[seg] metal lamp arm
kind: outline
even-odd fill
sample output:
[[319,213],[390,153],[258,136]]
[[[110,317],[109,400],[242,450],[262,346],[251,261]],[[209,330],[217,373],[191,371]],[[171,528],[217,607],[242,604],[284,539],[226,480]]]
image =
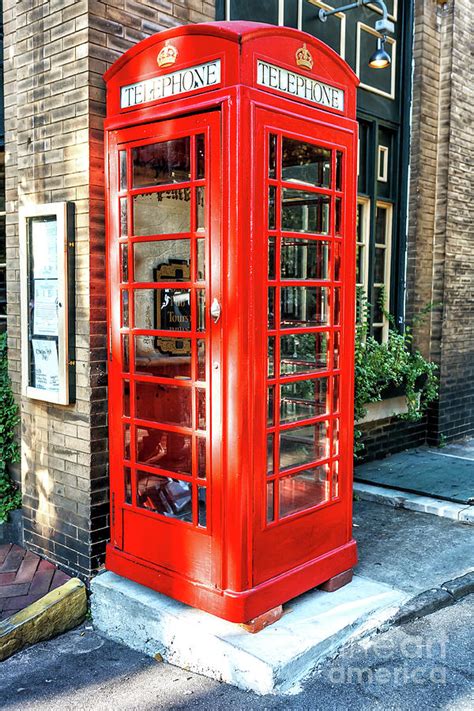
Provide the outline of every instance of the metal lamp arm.
[[383,34],[388,32],[393,33],[395,28],[393,23],[388,18],[388,11],[384,0],[357,0],[357,1],[342,7],[330,10],[320,9],[318,15],[320,21],[325,22],[329,16],[339,13],[344,13],[350,10],[360,7],[364,7],[373,4],[377,5],[382,12],[382,19],[377,21],[375,24],[375,29],[379,32]]

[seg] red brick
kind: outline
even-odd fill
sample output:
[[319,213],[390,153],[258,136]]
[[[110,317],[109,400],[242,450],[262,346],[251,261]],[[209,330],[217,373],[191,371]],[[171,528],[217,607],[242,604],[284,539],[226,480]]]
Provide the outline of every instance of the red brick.
[[282,605],[280,605],[245,623],[241,624],[244,629],[250,633],[254,634],[259,632],[280,619],[282,615]]

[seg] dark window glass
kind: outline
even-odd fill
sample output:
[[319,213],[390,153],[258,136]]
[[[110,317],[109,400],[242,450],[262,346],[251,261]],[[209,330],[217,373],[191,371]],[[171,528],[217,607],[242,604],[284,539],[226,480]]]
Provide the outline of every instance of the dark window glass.
[[172,424],[190,428],[192,424],[192,388],[137,381],[135,385],[135,414],[138,419],[148,420],[164,424]]
[[155,466],[173,472],[191,475],[192,471],[192,444],[190,435],[184,435],[159,429],[154,429],[141,426],[136,428],[136,441],[137,461],[148,466]]
[[329,242],[297,238],[282,238],[281,245],[281,275],[283,279],[308,279],[323,280],[328,279],[329,259]]
[[183,182],[190,179],[190,137],[184,137],[178,139],[136,147],[132,151],[133,177],[133,188],[148,187],[171,183]]
[[321,187],[330,188],[331,184],[331,151],[311,144],[283,137],[282,142],[282,180],[293,182],[299,182]]
[[137,471],[137,506],[171,518],[175,518],[192,523],[192,486],[189,482],[185,482],[177,479],[152,474],[144,471]]

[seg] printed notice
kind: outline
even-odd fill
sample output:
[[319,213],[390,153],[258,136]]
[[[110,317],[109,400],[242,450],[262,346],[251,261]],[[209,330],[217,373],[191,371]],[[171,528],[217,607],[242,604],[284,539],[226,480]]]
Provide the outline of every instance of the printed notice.
[[36,335],[58,336],[58,315],[57,311],[58,301],[58,283],[56,279],[34,279],[34,309],[33,332]]
[[35,279],[55,279],[58,277],[57,270],[57,224],[56,220],[46,220],[33,218],[31,224],[32,231],[31,237],[33,264],[33,273]]
[[56,341],[37,339],[32,339],[33,356],[35,371],[35,387],[40,390],[55,392],[59,392],[59,365]]

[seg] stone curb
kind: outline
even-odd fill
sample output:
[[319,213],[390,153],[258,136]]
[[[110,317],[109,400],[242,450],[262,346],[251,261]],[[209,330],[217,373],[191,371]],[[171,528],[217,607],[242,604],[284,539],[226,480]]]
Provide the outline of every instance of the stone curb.
[[4,660],[24,647],[53,637],[77,626],[84,620],[87,610],[87,598],[85,584],[77,578],[73,578],[61,586],[51,591],[34,603],[4,620],[0,621],[0,662]]
[[474,571],[444,583],[440,586],[423,592],[413,598],[403,605],[392,619],[390,624],[397,625],[402,625],[435,612],[443,608],[454,604],[466,596],[474,592]]

